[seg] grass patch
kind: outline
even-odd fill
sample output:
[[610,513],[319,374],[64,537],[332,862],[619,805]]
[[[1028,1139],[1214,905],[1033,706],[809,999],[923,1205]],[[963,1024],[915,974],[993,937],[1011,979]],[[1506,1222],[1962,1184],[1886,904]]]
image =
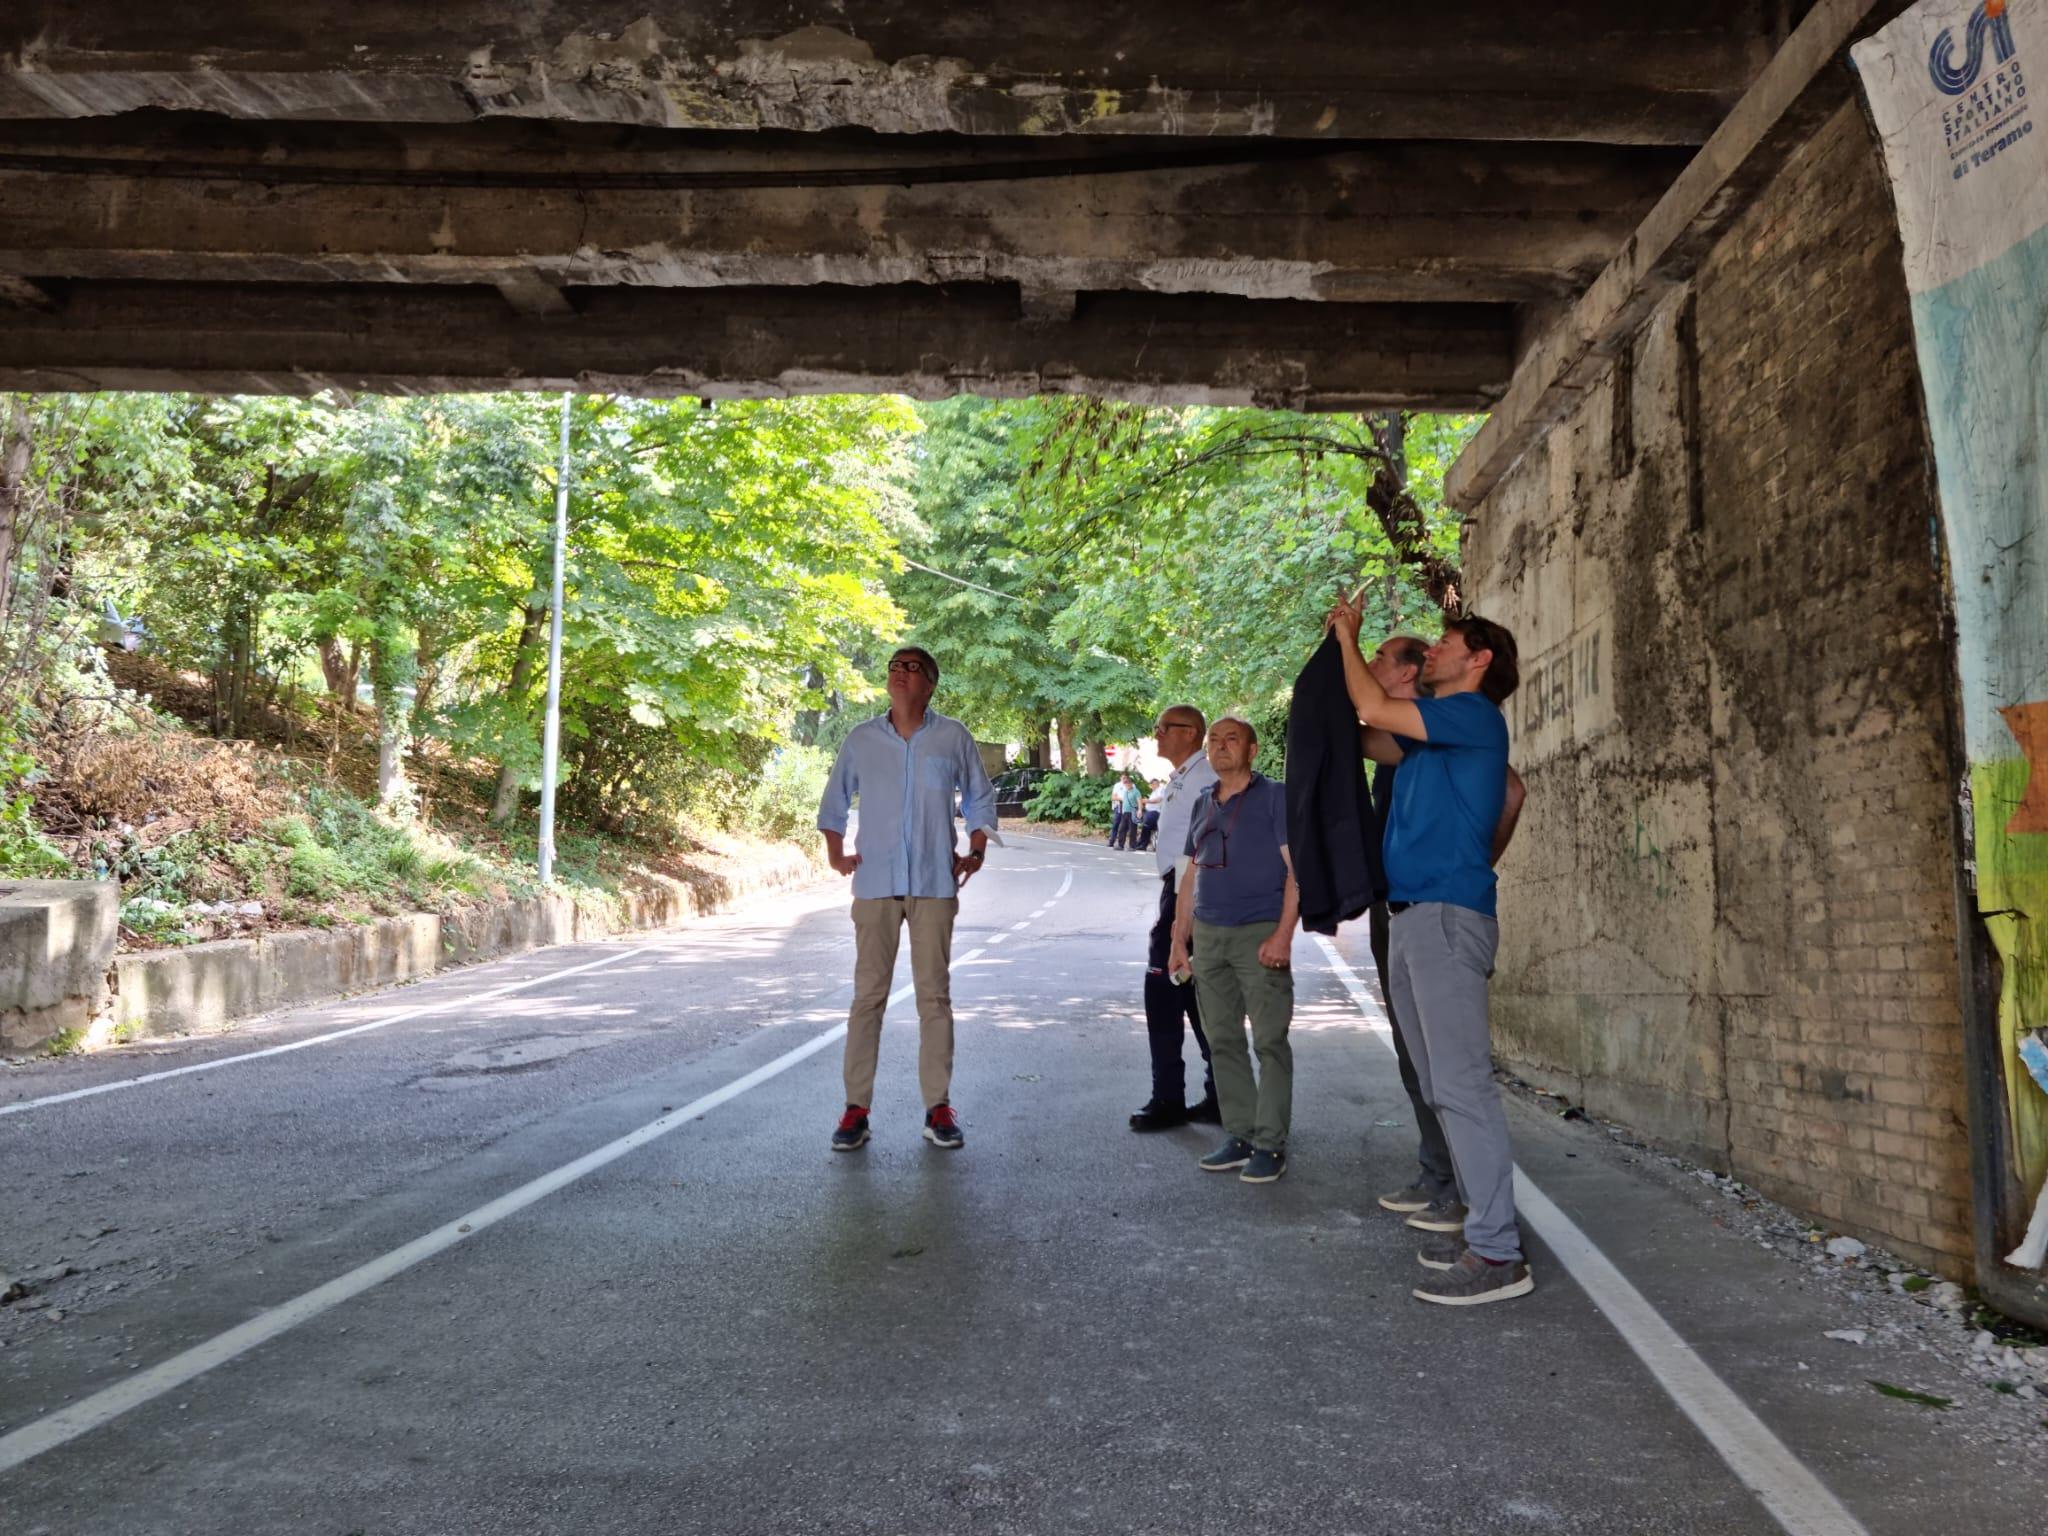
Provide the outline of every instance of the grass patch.
[[1934,1282],[1928,1276],[1915,1274],[1909,1277],[1902,1283],[1902,1290],[1909,1294],[1917,1294],[1930,1288]]
[[59,1031],[50,1037],[42,1047],[42,1054],[51,1057],[65,1057],[79,1054],[83,1051],[87,1034],[83,1028],[68,1028]]
[[1868,1383],[1882,1395],[1930,1409],[1944,1410],[1954,1407],[1952,1399],[1924,1393],[1873,1380]]

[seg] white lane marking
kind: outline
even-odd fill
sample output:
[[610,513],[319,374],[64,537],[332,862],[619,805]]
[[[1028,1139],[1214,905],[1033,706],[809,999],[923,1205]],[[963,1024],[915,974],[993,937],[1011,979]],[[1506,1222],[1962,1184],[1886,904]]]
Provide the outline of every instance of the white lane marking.
[[1865,1528],[1693,1349],[1566,1215],[1517,1167],[1515,1185],[1517,1208],[1686,1416],[1720,1454],[1737,1477],[1791,1536],[1866,1536]]
[[1016,932],[1024,930],[1030,926],[1030,918],[1016,923],[1012,925],[1011,932]]
[[1070,865],[1066,870],[1061,884],[1054,895],[1054,900],[1061,898],[1071,889],[1074,878],[1074,870]]
[[1369,1028],[1375,1033],[1390,1038],[1392,1030],[1391,1020],[1380,1004],[1365,988],[1362,982],[1330,941],[1322,935],[1313,935],[1315,941],[1354,1002],[1366,1016]]
[[1005,942],[1010,935],[1008,932],[994,934],[988,942],[991,946]]
[[[242,1324],[0,1438],[0,1473],[5,1473],[235,1359],[424,1262],[771,1079],[844,1037],[844,1022],[795,1047],[743,1076],[324,1284],[261,1313]],[[889,1006],[914,992],[914,981],[889,994]],[[955,963],[971,961],[985,951],[976,948]]]
[[[1514,1184],[1518,1210],[1679,1408],[1789,1536],[1868,1536],[1866,1529],[1670,1325],[1584,1233],[1518,1166]],[[1386,1015],[1327,937],[1314,937],[1330,966],[1363,1012]],[[1393,1048],[1388,1028],[1376,1024],[1373,1029]]]
[[587,963],[500,986],[478,993],[466,993],[409,1009],[403,1009],[369,1022],[279,1045],[0,1106],[0,1116],[26,1112],[34,1109],[119,1091],[254,1060],[289,1053],[340,1040],[456,1007],[484,1002],[524,989],[589,972],[666,946],[642,945]]
[[1031,919],[1035,920],[1044,916],[1049,907],[1042,907],[1037,909],[1030,914]]

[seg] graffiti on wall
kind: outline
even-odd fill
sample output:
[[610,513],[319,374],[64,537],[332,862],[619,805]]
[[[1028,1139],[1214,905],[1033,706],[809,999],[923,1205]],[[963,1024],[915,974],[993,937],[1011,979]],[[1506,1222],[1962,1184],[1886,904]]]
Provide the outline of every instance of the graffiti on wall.
[[1613,726],[1615,719],[1605,618],[1581,627],[1562,640],[1521,658],[1521,686],[1506,705],[1514,759],[1519,766],[1535,763]]
[[2048,241],[2048,129],[2037,124],[2037,70],[2048,69],[2048,0],[1923,0],[1852,52],[1880,134],[1897,204],[1953,592],[1968,767],[1966,782],[1977,910],[2002,965],[1998,1023],[2013,1162],[2037,1214],[2030,1235],[2006,1260],[2024,1269],[2048,1268],[2048,1098],[2023,1065],[2048,1035],[2048,558]]

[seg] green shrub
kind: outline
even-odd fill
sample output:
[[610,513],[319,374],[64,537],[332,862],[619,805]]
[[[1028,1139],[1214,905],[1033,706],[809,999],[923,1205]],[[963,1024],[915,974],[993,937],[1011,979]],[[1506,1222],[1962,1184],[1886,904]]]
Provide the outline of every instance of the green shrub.
[[743,819],[746,828],[767,838],[800,839],[815,828],[820,799],[833,759],[822,748],[793,744],[780,747],[764,764],[757,778],[745,793]]
[[32,814],[32,795],[26,786],[40,768],[35,758],[4,737],[0,739],[0,789],[0,877],[23,879],[60,878],[77,874],[68,856],[42,833]]
[[[1088,776],[1053,773],[1040,780],[1027,811],[1029,821],[1080,821],[1107,831],[1112,823],[1111,793],[1118,775],[1107,774]],[[1140,775],[1131,774],[1131,782],[1143,793],[1151,787]]]

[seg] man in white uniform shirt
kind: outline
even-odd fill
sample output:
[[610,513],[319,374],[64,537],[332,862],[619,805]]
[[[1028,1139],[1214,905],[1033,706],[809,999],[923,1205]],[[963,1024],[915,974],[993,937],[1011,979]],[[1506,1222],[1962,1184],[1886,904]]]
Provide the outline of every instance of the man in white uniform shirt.
[[[1213,1076],[1208,1070],[1210,1049],[1201,1024],[1192,979],[1176,980],[1168,974],[1167,963],[1179,881],[1185,878],[1184,846],[1196,799],[1218,779],[1203,749],[1208,727],[1204,715],[1192,706],[1178,705],[1162,711],[1153,729],[1159,754],[1174,766],[1173,774],[1158,788],[1163,796],[1154,854],[1161,884],[1156,920],[1150,934],[1144,993],[1152,1074],[1152,1095],[1148,1103],[1130,1117],[1130,1129],[1140,1132],[1163,1130],[1189,1123],[1219,1123]],[[1183,1053],[1185,1030],[1191,1025],[1205,1064],[1204,1098],[1194,1107],[1186,1104]]]

